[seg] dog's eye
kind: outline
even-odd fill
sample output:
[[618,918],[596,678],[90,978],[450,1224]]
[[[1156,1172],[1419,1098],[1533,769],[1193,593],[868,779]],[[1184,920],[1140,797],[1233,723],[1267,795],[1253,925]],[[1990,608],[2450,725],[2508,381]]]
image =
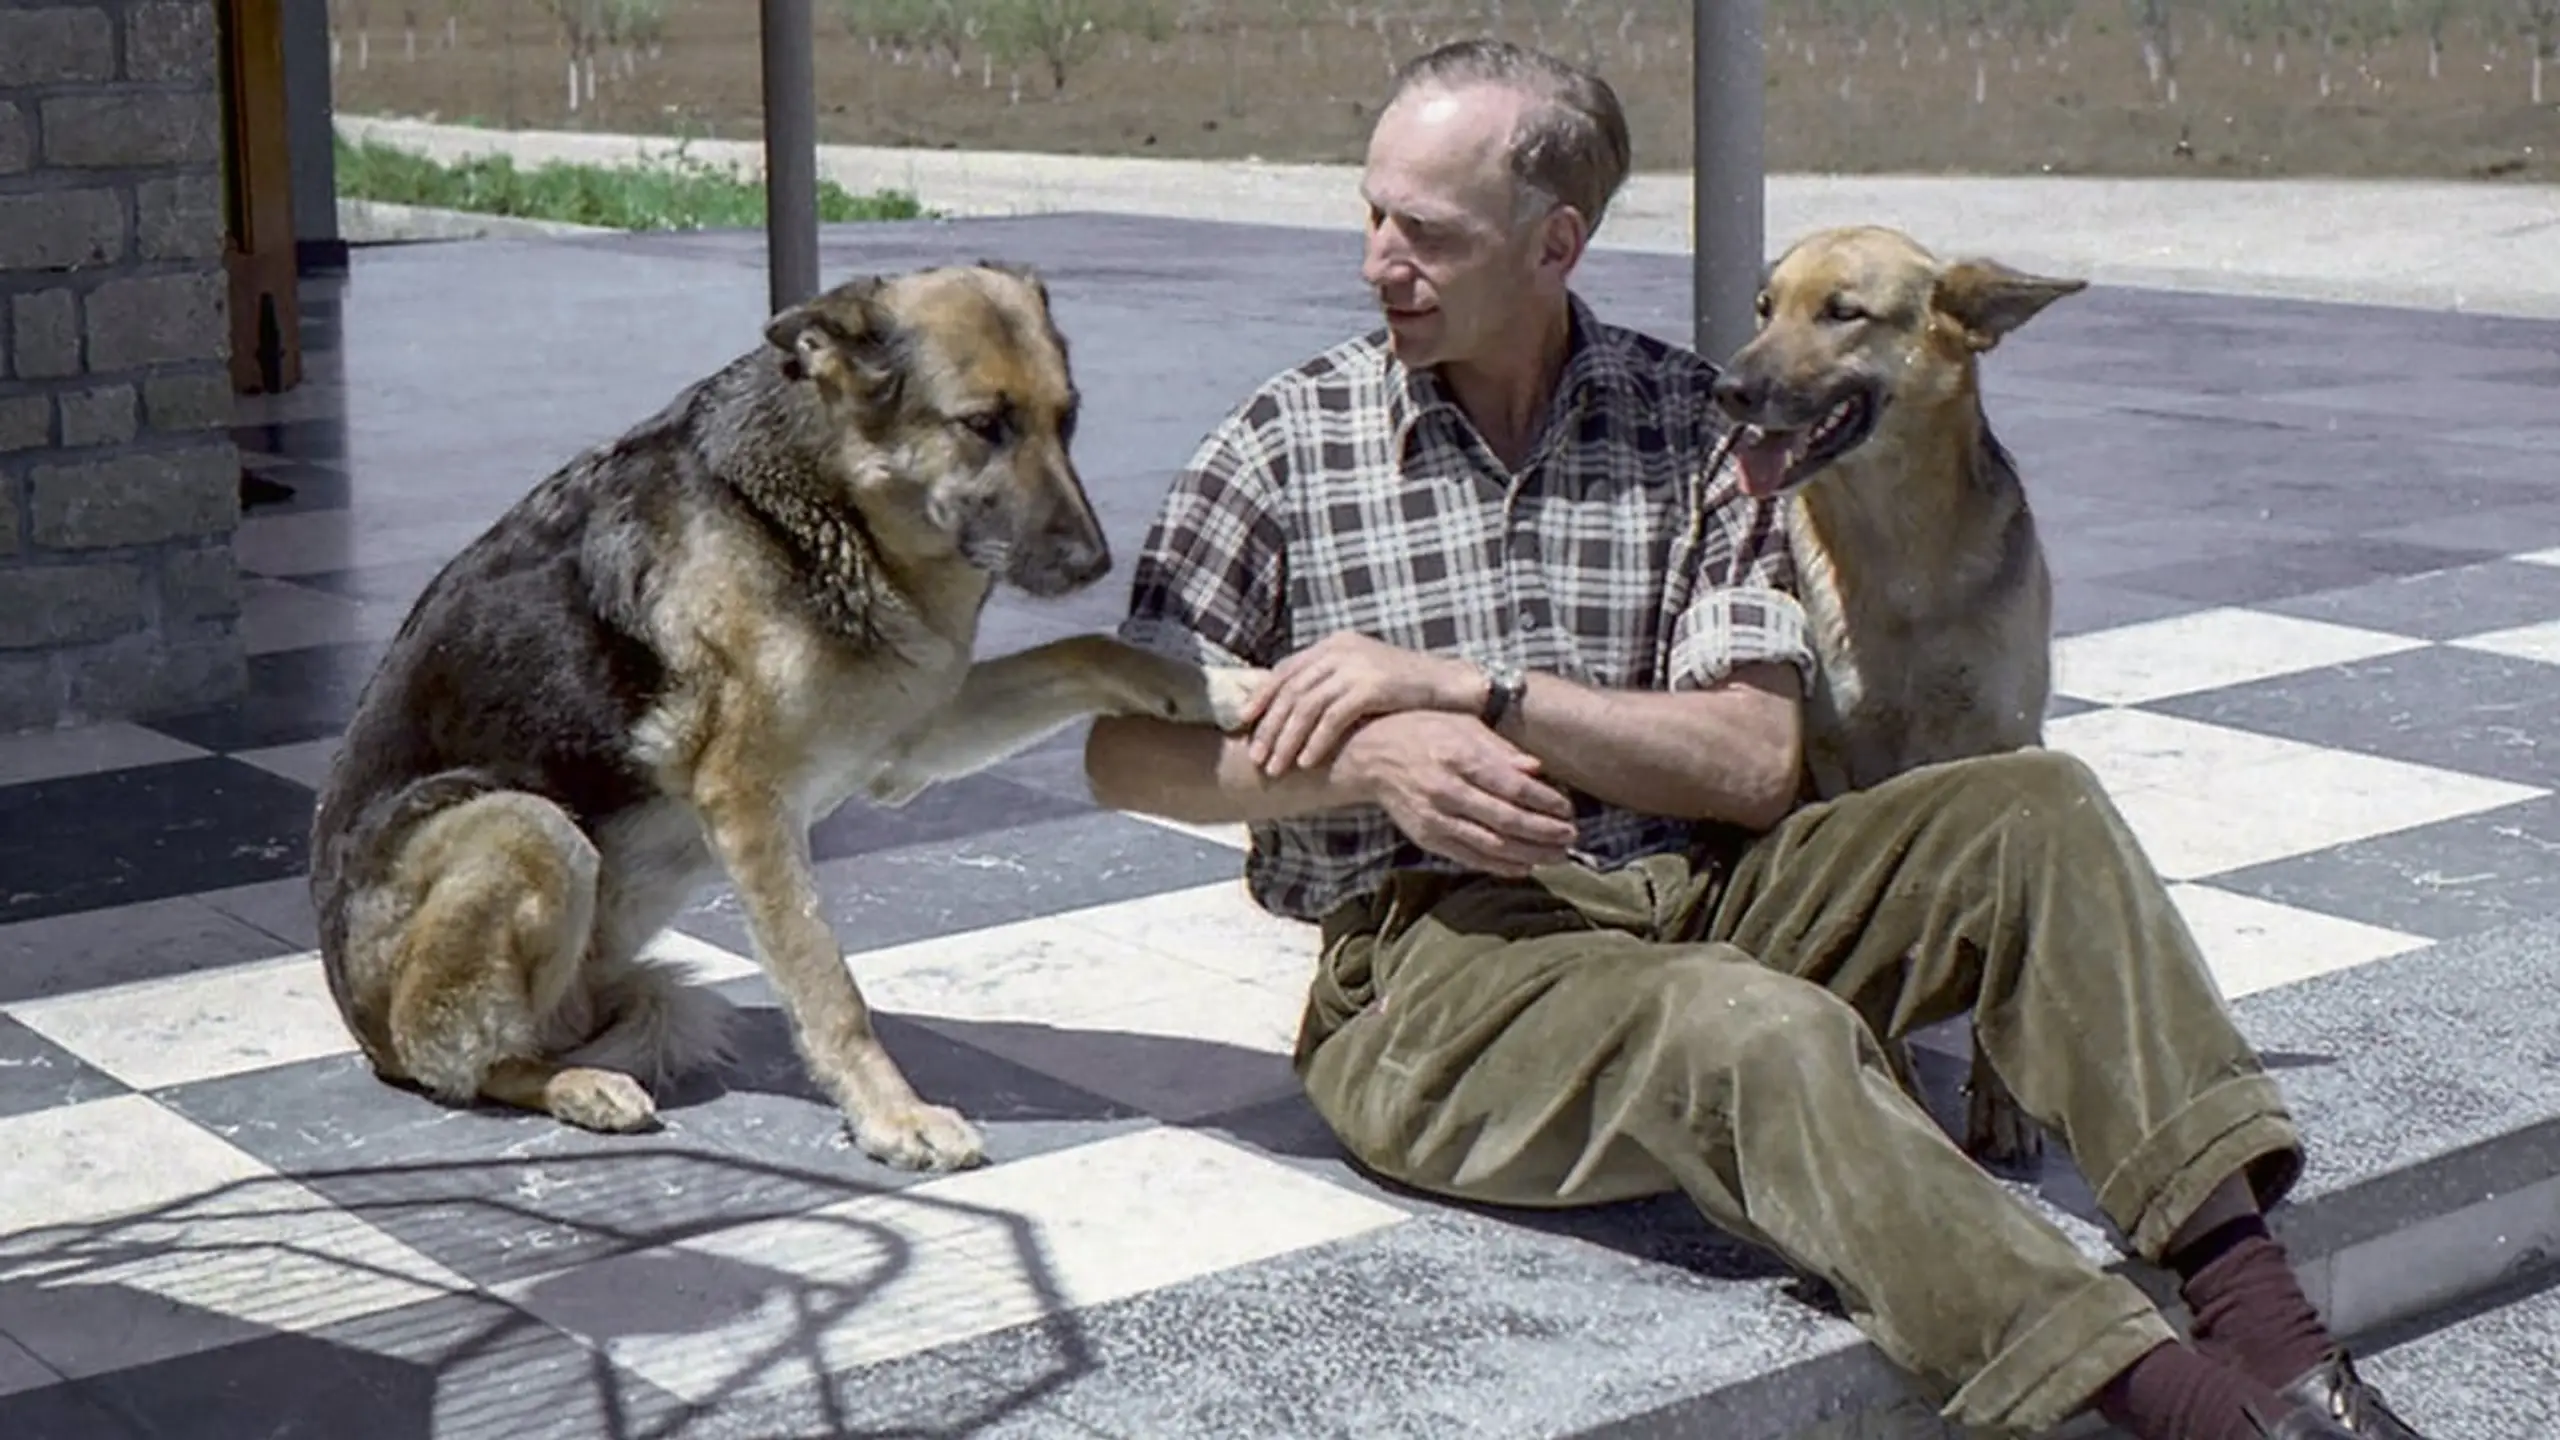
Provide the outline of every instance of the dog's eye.
[[1765,323],[1771,316],[1773,309],[1772,296],[1766,291],[1762,291],[1755,297],[1754,308],[1755,317]]
[[1868,318],[1865,311],[1844,297],[1834,296],[1826,302],[1823,313],[1825,319],[1837,323],[1850,323]]
[[1003,410],[970,414],[961,418],[961,423],[980,439],[991,446],[1003,446],[1010,433],[1009,417]]

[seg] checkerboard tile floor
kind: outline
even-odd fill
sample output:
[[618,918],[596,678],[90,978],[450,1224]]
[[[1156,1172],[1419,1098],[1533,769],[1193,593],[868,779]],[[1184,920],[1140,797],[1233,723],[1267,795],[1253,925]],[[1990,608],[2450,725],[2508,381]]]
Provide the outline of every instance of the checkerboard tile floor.
[[[1358,1271],[1426,1309],[1433,1256],[1507,1256],[1531,1231],[1416,1202],[1348,1172],[1298,1098],[1286,1057],[1312,959],[1312,933],[1254,910],[1238,884],[1241,834],[1101,812],[1082,786],[1073,735],[891,813],[849,809],[816,836],[830,916],[917,1085],[984,1123],[995,1164],[960,1176],[905,1175],[861,1159],[800,1072],[726,892],[704,896],[659,943],[742,1007],[742,1058],[667,1099],[662,1133],[598,1138],[519,1114],[444,1109],[367,1077],[327,1002],[302,881],[310,795],[356,690],[413,592],[471,529],[430,499],[392,497],[351,524],[346,399],[325,372],[240,430],[248,466],[297,489],[240,530],[251,692],[202,714],[0,741],[0,1435],[10,1436],[1116,1434],[1273,1433],[1198,1391],[1097,1405],[1068,1384],[1108,1344],[1180,1381],[1206,1328],[1261,1292],[1373,1304],[1328,1276]],[[2050,743],[2091,763],[2143,838],[2229,994],[2251,994],[2560,909],[2560,606],[2560,549],[2482,550],[2477,530],[2282,553],[2263,535],[2249,584],[2212,583],[2229,559],[2132,564],[2077,537],[2152,523],[2067,494],[2054,504],[2065,619]],[[1683,1274],[1774,1286],[1768,1267],[1676,1217],[1587,1261],[1637,1307],[1673,1254]],[[1782,1347],[1810,1313],[1790,1303],[1753,1313],[1751,1344]],[[1264,1305],[1253,1320],[1278,1345],[1286,1316]],[[1125,1322],[1107,1333],[1066,1322],[1108,1311]],[[1733,1359],[1700,1339],[1699,1373]]]

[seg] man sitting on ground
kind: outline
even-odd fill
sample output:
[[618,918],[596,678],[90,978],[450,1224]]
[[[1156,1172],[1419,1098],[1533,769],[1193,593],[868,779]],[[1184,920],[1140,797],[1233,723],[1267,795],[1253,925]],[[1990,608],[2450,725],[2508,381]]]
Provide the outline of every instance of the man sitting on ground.
[[[1569,281],[1630,162],[1626,123],[1607,84],[1535,51],[1462,41],[1404,66],[1370,137],[1365,266],[1386,324],[1270,380],[1218,425],[1171,488],[1136,565],[1127,637],[1212,662],[1276,667],[1247,737],[1138,718],[1097,721],[1085,763],[1104,804],[1193,821],[1250,823],[1250,893],[1271,911],[1321,923],[1321,954],[1294,1060],[1314,1104],[1359,1164],[1411,1187],[1484,1202],[1560,1207],[1683,1190],[1715,1224],[1830,1282],[1861,1330],[1969,1426],[2037,1433],[2091,1407],[2145,1440],[2418,1439],[2353,1373],[2260,1217],[2300,1176],[2304,1155],[2278,1089],[2237,1031],[2163,885],[2088,768],[2042,750],[1930,768],[1833,802],[1795,808],[1806,640],[1777,514],[1704,466],[1721,431],[1700,357],[1595,319]],[[2024,1109],[2061,1133],[2134,1249],[2178,1274],[2198,1338],[2186,1344],[2136,1286],[2103,1270],[1977,1167],[1896,1082],[1875,1039],[1970,1012],[1985,1052]]]

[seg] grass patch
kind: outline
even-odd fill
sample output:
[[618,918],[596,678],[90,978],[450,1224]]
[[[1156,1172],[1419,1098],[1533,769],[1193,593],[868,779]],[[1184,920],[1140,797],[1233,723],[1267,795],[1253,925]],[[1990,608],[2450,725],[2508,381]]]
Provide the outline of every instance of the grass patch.
[[[346,198],[629,230],[681,230],[761,227],[765,222],[765,193],[761,181],[738,170],[713,165],[678,148],[673,156],[615,166],[554,161],[524,169],[506,155],[476,155],[450,164],[370,140],[355,142],[340,134],[335,146],[338,193]],[[817,190],[820,219],[826,223],[924,218],[929,214],[911,193],[886,190],[857,195],[822,177]]]

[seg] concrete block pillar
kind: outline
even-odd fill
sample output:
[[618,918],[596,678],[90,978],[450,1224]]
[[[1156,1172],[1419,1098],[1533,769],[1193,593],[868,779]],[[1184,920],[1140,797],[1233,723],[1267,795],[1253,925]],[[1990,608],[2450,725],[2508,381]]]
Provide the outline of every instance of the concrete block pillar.
[[230,437],[220,108],[214,5],[198,0],[86,0],[0,9],[0,732],[192,709],[233,697],[245,684],[232,535],[238,520],[238,456]]

